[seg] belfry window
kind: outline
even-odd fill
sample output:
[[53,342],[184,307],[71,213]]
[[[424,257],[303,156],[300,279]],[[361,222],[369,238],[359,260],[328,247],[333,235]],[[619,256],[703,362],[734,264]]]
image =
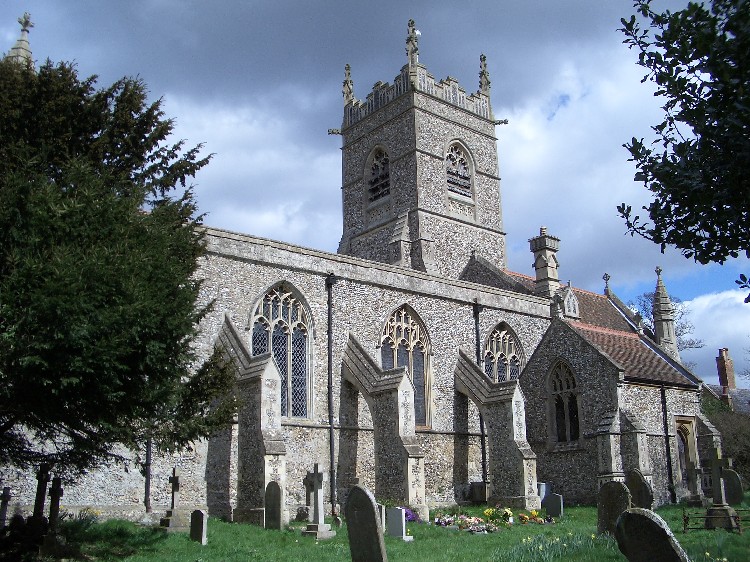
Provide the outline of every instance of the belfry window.
[[470,198],[472,197],[472,185],[471,170],[468,158],[463,148],[459,144],[455,143],[449,147],[446,157],[446,171],[447,189],[451,192]]
[[272,356],[281,376],[281,416],[308,417],[308,404],[310,371],[309,315],[301,301],[282,284],[269,291],[258,304],[252,318],[251,352],[253,356],[271,352]]
[[415,424],[419,426],[426,426],[430,417],[430,358],[431,350],[428,336],[423,324],[416,315],[408,306],[404,305],[395,311],[386,323],[381,336],[381,352],[382,368],[386,370],[398,367],[406,367],[414,387]]
[[559,443],[578,441],[580,435],[579,430],[579,413],[578,394],[575,377],[571,369],[564,363],[558,362],[549,374],[548,387],[550,402],[550,412],[553,440]]
[[386,151],[378,146],[373,153],[370,159],[368,186],[368,193],[369,201],[373,202],[389,195],[390,191],[390,180],[389,157]]
[[495,382],[502,382],[518,379],[524,364],[520,345],[515,335],[507,324],[501,322],[491,333],[485,344],[484,361],[484,371],[488,378]]

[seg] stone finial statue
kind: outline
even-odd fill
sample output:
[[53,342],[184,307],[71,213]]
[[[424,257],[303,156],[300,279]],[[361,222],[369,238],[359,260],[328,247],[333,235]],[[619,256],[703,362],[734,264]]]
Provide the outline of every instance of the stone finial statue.
[[406,41],[406,51],[409,62],[409,67],[412,69],[416,67],[418,63],[418,39],[419,31],[416,29],[414,20],[410,19],[408,23],[408,33]]
[[350,69],[350,65],[346,63],[345,68],[345,78],[343,82],[342,92],[344,99],[344,104],[347,105],[354,101],[353,86],[353,82],[351,78]]
[[29,44],[28,35],[30,28],[34,27],[34,25],[31,21],[31,17],[29,13],[25,12],[22,17],[18,18],[18,22],[21,26],[21,35],[14,46],[11,49],[6,56],[6,58],[21,64],[33,65],[32,55]]
[[490,94],[490,90],[491,84],[488,69],[487,71],[486,57],[483,53],[480,56],[480,64],[479,83],[480,91],[488,96]]

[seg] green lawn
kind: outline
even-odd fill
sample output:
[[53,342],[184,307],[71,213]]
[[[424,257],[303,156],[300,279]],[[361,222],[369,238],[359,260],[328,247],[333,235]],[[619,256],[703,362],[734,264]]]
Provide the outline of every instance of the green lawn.
[[[215,519],[209,519],[207,546],[190,541],[186,534],[167,534],[158,529],[142,527],[124,521],[111,521],[71,530],[70,539],[79,547],[78,556],[67,555],[73,560],[101,560],[199,562],[245,560],[304,562],[349,560],[349,549],[345,525],[332,540],[318,541],[300,536],[301,524],[294,524],[284,531],[268,531],[248,525],[226,523]],[[418,523],[408,523],[408,532],[416,538],[409,543],[386,537],[386,547],[390,561],[522,561],[569,560],[599,562],[625,560],[612,537],[596,536],[596,509],[592,507],[566,508],[565,517],[553,524],[517,524],[494,533],[481,535]],[[693,562],[715,560],[750,561],[750,531],[743,534],[720,531],[691,531],[686,534],[682,533],[682,511],[680,507],[667,507],[657,511],[668,523]],[[469,508],[469,514],[481,516],[483,508]]]

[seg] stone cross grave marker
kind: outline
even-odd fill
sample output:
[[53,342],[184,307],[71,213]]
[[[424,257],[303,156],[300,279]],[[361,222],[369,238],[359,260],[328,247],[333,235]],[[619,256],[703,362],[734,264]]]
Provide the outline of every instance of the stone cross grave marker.
[[744,497],[741,479],[737,472],[730,468],[722,469],[722,474],[724,483],[725,497],[727,504],[734,505],[742,503]]
[[636,469],[632,469],[625,472],[625,484],[628,488],[630,492],[633,506],[650,510],[652,508],[654,499],[653,493],[653,489],[640,470]]
[[52,479],[52,485],[49,491],[50,502],[49,515],[49,529],[53,534],[56,530],[59,518],[60,501],[63,496],[63,489],[60,476]]
[[398,507],[392,507],[387,509],[386,515],[387,521],[386,526],[388,535],[397,537],[406,542],[410,542],[413,541],[413,537],[406,534],[406,520],[405,509]]
[[51,467],[47,464],[41,464],[36,476],[37,478],[37,488],[32,518],[44,518],[44,508],[47,491],[47,486],[50,481],[50,476],[49,471]]
[[11,498],[10,487],[3,487],[2,491],[2,495],[0,495],[0,530],[4,529],[6,525],[7,516],[8,508]]
[[620,550],[630,562],[690,562],[689,558],[676,539],[666,523],[660,516],[650,510],[639,508],[632,508],[623,512],[619,517],[616,524],[615,536]]
[[160,520],[160,525],[167,528],[167,532],[182,531],[186,530],[187,522],[185,522],[178,512],[179,504],[180,478],[179,469],[175,466],[168,480],[171,486],[171,508],[166,512],[166,516]]
[[303,482],[307,482],[304,486],[310,486],[311,494],[313,499],[312,504],[312,510],[309,519],[309,523],[304,531],[302,531],[303,536],[313,536],[318,539],[325,539],[334,537],[337,533],[331,530],[330,525],[326,524],[324,518],[324,509],[323,484],[326,480],[326,475],[319,469],[319,465],[315,463],[313,472],[308,472]]
[[196,509],[191,513],[190,530],[190,537],[191,541],[200,542],[202,546],[207,544],[207,523],[208,515],[206,510]]
[[558,518],[563,517],[564,513],[564,507],[563,496],[560,494],[548,493],[546,497],[545,508],[547,516]]
[[344,510],[349,540],[352,562],[387,562],[387,555],[383,537],[382,526],[377,512],[375,499],[369,491],[358,485],[354,485],[348,495]]
[[712,504],[707,511],[705,525],[706,529],[723,528],[729,530],[735,529],[739,526],[736,519],[737,515],[735,510],[728,505],[725,493],[724,476],[724,471],[730,469],[732,465],[731,459],[721,457],[718,449],[712,449],[711,464],[712,486]]
[[617,519],[624,512],[632,507],[630,491],[624,483],[616,481],[610,481],[602,485],[599,491],[597,501],[597,530],[598,534],[609,533],[607,534],[614,535]]
[[[313,473],[308,472],[303,480],[303,484],[305,488],[305,499],[306,505],[308,509],[308,513],[307,518],[308,522],[313,522],[313,515],[312,502],[314,486],[313,477]],[[317,467],[316,463],[314,471]]]
[[277,481],[272,481],[267,484],[264,498],[265,516],[265,529],[282,530],[282,508],[283,510],[281,489]]

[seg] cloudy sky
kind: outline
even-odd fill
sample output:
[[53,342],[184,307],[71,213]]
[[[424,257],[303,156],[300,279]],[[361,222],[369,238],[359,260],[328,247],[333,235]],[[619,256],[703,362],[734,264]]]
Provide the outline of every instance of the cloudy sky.
[[[166,114],[176,118],[176,135],[215,154],[212,163],[197,176],[196,195],[209,225],[335,252],[341,233],[341,137],[327,135],[327,129],[341,127],[343,67],[350,63],[357,98],[364,98],[376,81],[391,82],[405,62],[406,22],[413,17],[420,32],[420,59],[437,79],[454,75],[468,92],[478,89],[479,54],[487,54],[495,117],[509,119],[509,124],[497,127],[504,223],[508,247],[508,267],[532,275],[528,241],[544,225],[561,240],[561,279],[600,294],[605,271],[611,275],[610,287],[626,302],[655,287],[655,267],[660,264],[668,291],[689,303],[696,336],[705,340],[705,348],[684,353],[683,358],[696,363],[695,372],[709,382],[716,382],[715,358],[720,347],[728,347],[738,371],[750,368],[750,309],[734,282],[740,272],[750,273],[746,258],[721,266],[700,266],[671,250],[662,255],[654,244],[628,235],[615,207],[623,201],[637,209],[648,202],[647,192],[633,180],[634,169],[622,144],[634,137],[649,137],[651,125],[660,122],[660,104],[635,63],[636,56],[623,45],[619,19],[633,13],[631,0],[480,0],[463,2],[383,0],[234,1],[160,0],[101,1],[5,0],[0,4],[0,53],[10,49],[19,35],[18,16],[29,10],[35,25],[29,36],[34,60],[76,61],[81,75],[97,74],[104,86],[123,76],[139,76],[147,83],[154,98],[163,97]],[[680,10],[687,0],[663,0],[656,5]]]

